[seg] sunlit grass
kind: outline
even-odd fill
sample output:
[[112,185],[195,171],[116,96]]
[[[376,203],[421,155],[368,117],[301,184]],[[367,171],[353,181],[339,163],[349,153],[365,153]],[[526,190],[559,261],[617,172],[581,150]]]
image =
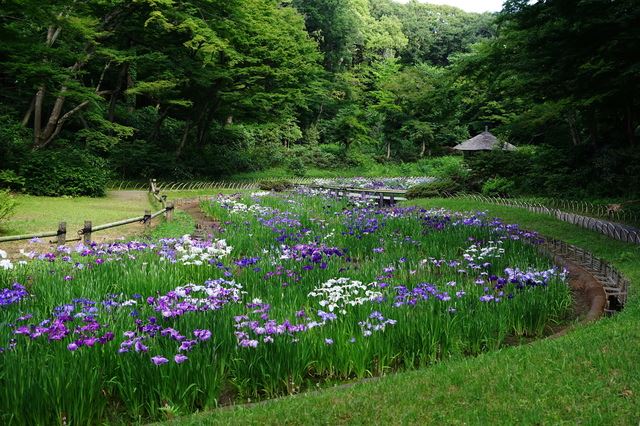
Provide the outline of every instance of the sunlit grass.
[[57,230],[58,222],[67,221],[67,229],[75,231],[82,228],[85,220],[91,220],[96,225],[143,215],[145,210],[152,207],[146,192],[140,191],[111,191],[103,198],[79,197],[47,197],[24,195],[16,195],[15,198],[18,203],[15,214],[0,229],[0,235],[14,235]]

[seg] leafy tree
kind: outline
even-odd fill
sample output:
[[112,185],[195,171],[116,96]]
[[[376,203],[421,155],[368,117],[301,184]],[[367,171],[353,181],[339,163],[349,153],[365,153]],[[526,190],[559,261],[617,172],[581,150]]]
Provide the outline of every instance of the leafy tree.
[[404,48],[400,50],[400,57],[404,63],[409,64],[427,63],[432,65],[445,66],[449,64],[449,57],[454,54],[468,51],[471,45],[481,40],[493,37],[495,33],[494,15],[488,13],[482,14],[468,13],[455,7],[418,2],[413,0],[406,4],[397,3],[390,0],[372,0],[372,14],[377,17],[393,16],[400,21],[408,42]]

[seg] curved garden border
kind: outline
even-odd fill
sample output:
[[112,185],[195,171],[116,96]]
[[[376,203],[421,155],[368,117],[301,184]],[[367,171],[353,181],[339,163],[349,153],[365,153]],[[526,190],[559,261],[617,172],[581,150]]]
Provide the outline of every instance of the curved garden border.
[[[625,277],[615,268],[609,263],[595,256],[591,253],[583,249],[560,240],[546,237],[540,246],[540,250],[560,259],[577,265],[592,277],[595,281],[601,285],[602,292],[598,291],[592,288],[586,289],[587,296],[591,301],[592,312],[595,306],[602,306],[594,309],[600,309],[606,313],[611,314],[622,310],[626,302],[630,284],[629,280]],[[595,311],[589,314],[591,316],[595,315]],[[606,299],[600,300],[603,295]]]

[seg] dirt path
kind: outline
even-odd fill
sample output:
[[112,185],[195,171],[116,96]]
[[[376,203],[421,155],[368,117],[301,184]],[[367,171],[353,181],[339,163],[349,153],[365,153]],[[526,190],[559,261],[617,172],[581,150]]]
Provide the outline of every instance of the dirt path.
[[557,256],[553,259],[557,264],[564,265],[569,272],[569,284],[572,290],[574,302],[574,309],[577,317],[582,318],[585,323],[599,318],[603,315],[606,304],[606,294],[602,284],[590,272],[580,265],[568,259]]
[[177,208],[187,213],[195,220],[196,224],[194,233],[194,237],[201,239],[212,238],[213,234],[218,231],[220,227],[218,222],[207,216],[203,213],[200,207],[200,200],[196,199],[181,203]]

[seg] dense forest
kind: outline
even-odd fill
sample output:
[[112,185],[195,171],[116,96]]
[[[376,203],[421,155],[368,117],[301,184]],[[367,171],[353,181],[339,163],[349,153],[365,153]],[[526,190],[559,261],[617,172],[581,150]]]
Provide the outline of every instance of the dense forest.
[[473,14],[451,7],[414,2],[402,4],[387,0],[118,0],[59,1],[2,0],[0,10],[0,185],[37,194],[101,194],[109,178],[140,179],[152,176],[165,179],[213,178],[279,167],[301,176],[311,169],[366,169],[382,164],[403,165],[410,172],[429,174],[438,157],[450,154],[450,147],[488,127],[500,138],[519,147],[517,152],[493,152],[467,160],[476,184],[489,179],[502,183],[504,192],[577,197],[633,196],[640,193],[640,3],[636,0],[508,0],[499,14]]

